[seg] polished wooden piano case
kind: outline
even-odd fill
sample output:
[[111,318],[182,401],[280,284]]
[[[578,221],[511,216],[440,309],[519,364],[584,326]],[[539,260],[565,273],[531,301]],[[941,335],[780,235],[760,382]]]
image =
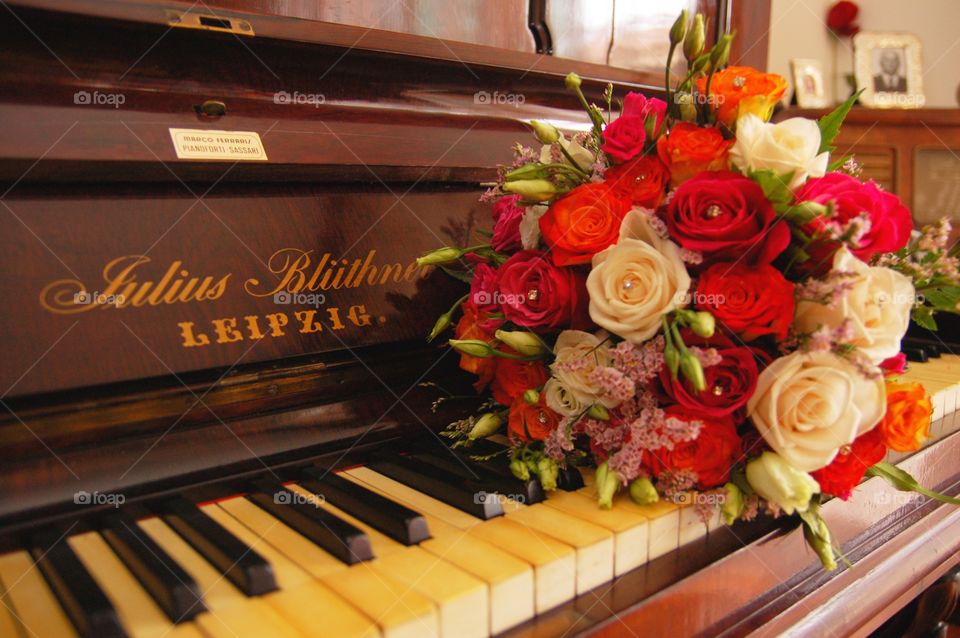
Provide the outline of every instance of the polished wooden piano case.
[[[77,494],[122,494],[131,516],[144,516],[156,502],[179,493],[199,503],[245,492],[254,478],[293,480],[306,465],[350,467],[385,451],[397,454],[432,435],[464,407],[453,400],[432,411],[439,389],[455,394],[463,383],[452,356],[422,341],[436,317],[462,292],[449,278],[410,266],[417,254],[440,243],[460,243],[488,223],[488,207],[476,201],[496,164],[509,163],[512,142],[528,139],[523,120],[538,117],[580,123],[576,102],[563,88],[562,77],[575,69],[596,101],[606,82],[655,95],[661,74],[469,43],[292,17],[308,4],[20,0],[0,11],[0,143],[1,217],[0,320],[0,530],[3,552],[25,547],[43,529],[94,531],[116,503],[79,503]],[[826,574],[791,524],[721,528],[506,632],[510,635],[867,635],[960,561],[960,511],[919,498],[900,498],[872,479],[847,504],[828,502],[823,511],[854,568]],[[934,429],[943,437],[902,464],[925,484],[955,494],[959,478],[955,386]],[[770,7],[764,2],[700,2],[718,28],[739,28],[739,60],[763,67]],[[181,159],[174,150],[170,128],[207,131],[258,134],[262,159]],[[520,3],[539,34],[530,47],[543,49],[543,2]],[[278,299],[275,294],[295,290],[302,297]],[[134,301],[112,306],[118,293]]]

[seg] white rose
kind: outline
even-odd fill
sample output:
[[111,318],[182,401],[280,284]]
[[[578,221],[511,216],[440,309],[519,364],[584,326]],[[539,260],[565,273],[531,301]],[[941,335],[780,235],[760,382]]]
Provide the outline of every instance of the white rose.
[[611,364],[608,344],[604,343],[607,337],[605,333],[593,334],[576,330],[564,330],[558,337],[554,347],[555,360],[550,367],[554,376],[581,404],[588,406],[596,402],[602,403],[607,407],[614,407],[617,402],[608,398],[604,399],[599,396],[599,388],[590,383],[589,378],[592,372],[598,367],[607,367]]
[[812,476],[795,468],[774,452],[765,451],[761,456],[749,462],[746,468],[746,476],[749,484],[762,498],[777,505],[787,514],[792,514],[796,511],[805,512],[813,495],[820,492],[820,485]]
[[640,209],[634,209],[627,214],[621,227],[621,237],[618,243],[595,255],[587,282],[590,316],[596,324],[633,343],[641,343],[654,336],[661,326],[661,316],[685,304],[691,280],[676,244],[657,235]]
[[547,406],[562,416],[573,417],[580,415],[591,405],[592,401],[585,403],[578,398],[577,394],[573,392],[560,381],[556,377],[551,377],[544,386],[543,392]]
[[854,277],[841,280],[846,284],[853,284],[851,288],[834,307],[813,301],[800,301],[797,305],[794,327],[798,332],[807,333],[814,332],[821,326],[836,329],[845,319],[849,319],[853,334],[852,344],[876,364],[897,354],[900,350],[900,343],[909,325],[910,314],[915,298],[915,290],[910,278],[888,268],[868,266],[842,246],[835,255],[832,270],[856,273]]
[[527,207],[521,219],[519,226],[522,247],[526,250],[538,249],[541,236],[539,224],[539,220],[548,210],[548,205],[538,204]]
[[798,470],[813,471],[826,466],[832,461],[841,447],[852,443],[856,437],[873,428],[885,414],[886,402],[884,382],[880,372],[869,378],[846,359],[828,352],[795,353],[774,360],[760,375],[755,392],[747,404],[747,414],[771,448]]
[[819,153],[821,134],[816,122],[803,118],[791,118],[775,124],[765,122],[755,115],[749,113],[738,120],[736,142],[730,151],[731,162],[742,170],[771,170],[779,175],[794,174],[789,186],[795,189],[809,177],[820,177],[825,174],[829,160],[829,152]]

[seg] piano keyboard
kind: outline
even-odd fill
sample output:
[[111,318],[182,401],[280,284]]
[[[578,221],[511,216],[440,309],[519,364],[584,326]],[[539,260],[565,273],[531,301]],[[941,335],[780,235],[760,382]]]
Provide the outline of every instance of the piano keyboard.
[[[659,503],[639,507],[621,492],[612,510],[597,509],[591,471],[582,471],[583,482],[545,496],[536,486],[477,465],[463,466],[450,455],[423,452],[327,474],[316,468],[304,470],[301,479],[281,485],[264,481],[251,483],[250,492],[199,505],[180,497],[150,508],[154,514],[136,519],[121,510],[98,521],[92,531],[46,529],[28,540],[21,549],[0,556],[0,636],[198,638],[350,636],[365,637],[483,636],[500,633],[688,543],[707,537],[722,524],[718,517],[704,524],[690,503]],[[960,356],[944,355],[923,364],[912,364],[904,378],[923,382],[933,396],[940,437],[950,432],[960,393]]]

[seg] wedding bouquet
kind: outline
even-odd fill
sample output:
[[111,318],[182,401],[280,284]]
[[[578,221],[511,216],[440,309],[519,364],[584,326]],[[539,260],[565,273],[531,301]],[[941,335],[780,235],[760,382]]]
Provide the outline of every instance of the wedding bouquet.
[[[595,464],[599,507],[610,507],[615,493],[624,488],[640,504],[701,492],[715,497],[694,499],[705,519],[721,509],[726,521],[800,513],[808,539],[827,568],[835,567],[834,548],[817,508],[825,495],[846,499],[868,471],[885,477],[901,489],[922,489],[900,469],[881,462],[888,450],[918,450],[928,433],[932,406],[922,386],[897,382],[905,362],[899,346],[911,319],[932,328],[934,311],[956,311],[960,293],[957,256],[946,249],[948,222],[916,232],[905,204],[872,181],[862,182],[853,159],[831,157],[832,143],[855,97],[818,121],[799,118],[768,122],[787,85],[781,76],[728,65],[731,34],[704,50],[704,16],[682,14],[671,28],[665,101],[630,92],[614,107],[612,86],[607,86],[604,109],[587,102],[575,73],[565,80],[589,116],[590,130],[568,135],[546,122],[531,122],[539,149],[516,145],[514,164],[502,168],[482,200],[493,202],[493,230],[472,247],[443,247],[420,258],[469,284],[469,292],[438,320],[430,340],[452,327],[461,367],[476,376],[474,388],[488,398],[478,414],[451,424],[444,433],[459,447],[507,429],[509,464],[517,478],[538,478],[547,490],[554,489],[561,466]],[[689,70],[673,84],[672,57],[680,49]]]

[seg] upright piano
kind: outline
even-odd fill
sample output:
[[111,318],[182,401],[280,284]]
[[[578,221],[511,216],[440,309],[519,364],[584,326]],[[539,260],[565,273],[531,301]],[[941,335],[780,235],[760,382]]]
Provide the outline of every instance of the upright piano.
[[[661,72],[644,63],[641,43],[660,41],[677,8],[606,2],[467,2],[445,13],[442,2],[323,3],[214,1],[8,0],[0,11],[0,301],[0,636],[266,637],[279,636],[867,635],[928,589],[960,562],[960,511],[868,480],[848,503],[828,502],[822,510],[852,567],[827,574],[788,520],[730,527],[701,521],[687,504],[636,505],[622,497],[611,512],[595,508],[589,469],[572,470],[555,494],[446,449],[436,432],[473,408],[450,350],[424,342],[435,318],[462,294],[462,284],[414,261],[427,248],[464,242],[491,222],[480,184],[510,159],[513,142],[531,139],[523,121],[537,117],[571,129],[586,125],[561,79],[573,69],[597,102],[606,84],[656,95]],[[934,442],[899,462],[929,487],[957,493],[959,359],[947,349],[910,371],[935,393]],[[743,42],[734,59],[763,66],[769,3],[693,0],[676,4],[708,11],[714,30],[738,28]],[[599,49],[575,38],[591,29],[612,38]],[[613,25],[612,10],[637,14]]]

